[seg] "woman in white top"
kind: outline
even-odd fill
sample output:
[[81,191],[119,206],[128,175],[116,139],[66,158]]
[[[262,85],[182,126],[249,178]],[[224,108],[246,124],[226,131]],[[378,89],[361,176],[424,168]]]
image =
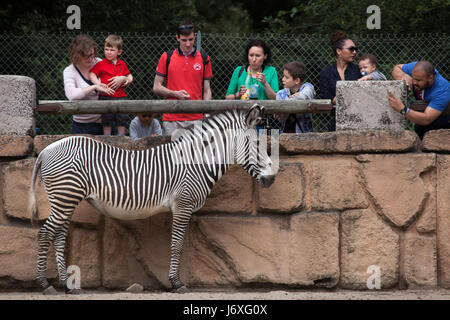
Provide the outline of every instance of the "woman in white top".
[[[98,46],[93,39],[86,35],[78,35],[72,41],[69,47],[69,56],[72,63],[63,71],[65,94],[69,100],[98,100],[98,92],[103,92],[109,94],[114,93],[114,89],[120,86],[124,81],[123,77],[117,77],[111,81],[108,87],[93,84],[89,79],[89,71],[101,59],[97,57]],[[101,114],[78,114],[73,116],[72,131],[73,134],[90,134],[99,135],[103,134],[103,129],[101,123]]]

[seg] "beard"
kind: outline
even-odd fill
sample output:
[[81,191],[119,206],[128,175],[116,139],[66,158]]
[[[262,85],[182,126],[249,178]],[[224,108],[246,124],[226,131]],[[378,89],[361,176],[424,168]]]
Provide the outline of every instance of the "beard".
[[425,87],[421,87],[417,85],[415,85],[415,89],[417,90],[421,90],[422,91],[426,89],[428,89],[434,84],[429,80],[427,80],[427,81],[424,86]]
[[432,84],[430,80],[427,80],[427,81],[424,88],[423,89],[423,90],[428,89],[432,86]]

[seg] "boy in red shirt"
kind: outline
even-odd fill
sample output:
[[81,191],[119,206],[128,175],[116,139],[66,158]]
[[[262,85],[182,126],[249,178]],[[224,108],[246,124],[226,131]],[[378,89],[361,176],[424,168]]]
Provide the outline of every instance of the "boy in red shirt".
[[[90,71],[90,80],[95,84],[110,87],[116,91],[111,95],[107,95],[103,93],[99,93],[99,100],[124,100],[127,96],[123,87],[128,85],[134,80],[124,61],[118,58],[122,52],[123,41],[121,37],[116,35],[109,35],[105,41],[105,59],[97,63]],[[117,127],[117,132],[119,136],[124,136],[126,131],[127,119],[127,115],[118,113],[116,114],[103,114],[102,117],[103,131],[104,135],[111,135],[112,127],[115,120]]]

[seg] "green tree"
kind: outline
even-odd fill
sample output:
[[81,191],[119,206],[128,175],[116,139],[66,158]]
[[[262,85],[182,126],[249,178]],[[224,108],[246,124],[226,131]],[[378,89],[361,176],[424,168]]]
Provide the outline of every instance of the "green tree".
[[[253,21],[245,8],[235,0],[187,0],[183,1],[173,0],[160,1],[156,0],[129,0],[125,1],[119,0],[84,0],[77,3],[81,10],[81,31],[136,32],[156,33],[167,32],[173,32],[179,20],[186,18],[192,19],[197,26],[205,32],[249,32]],[[54,1],[50,0],[33,1],[17,0],[0,4],[0,30],[17,33],[42,32],[58,32],[67,31],[66,22],[70,14],[66,13],[67,7],[75,3],[71,0]]]
[[[288,10],[280,10],[273,15],[267,16],[263,20],[266,24],[266,29],[272,32],[291,33],[330,33],[338,29],[351,33],[369,32],[374,33],[409,33],[440,32],[444,33],[448,31],[448,26],[450,7],[450,0],[413,0],[407,1],[385,0],[378,1],[368,0],[338,0],[334,1],[322,0],[296,0],[294,5]],[[367,19],[371,14],[366,11],[370,5],[376,5],[380,8],[381,16],[381,29],[368,30],[366,25]]]

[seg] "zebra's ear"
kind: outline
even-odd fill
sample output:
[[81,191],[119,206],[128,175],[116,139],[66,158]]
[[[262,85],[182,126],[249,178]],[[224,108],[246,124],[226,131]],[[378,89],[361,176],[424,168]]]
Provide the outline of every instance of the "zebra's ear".
[[245,118],[246,123],[249,128],[254,128],[261,122],[264,112],[264,107],[261,106],[257,104],[254,104],[247,112]]

